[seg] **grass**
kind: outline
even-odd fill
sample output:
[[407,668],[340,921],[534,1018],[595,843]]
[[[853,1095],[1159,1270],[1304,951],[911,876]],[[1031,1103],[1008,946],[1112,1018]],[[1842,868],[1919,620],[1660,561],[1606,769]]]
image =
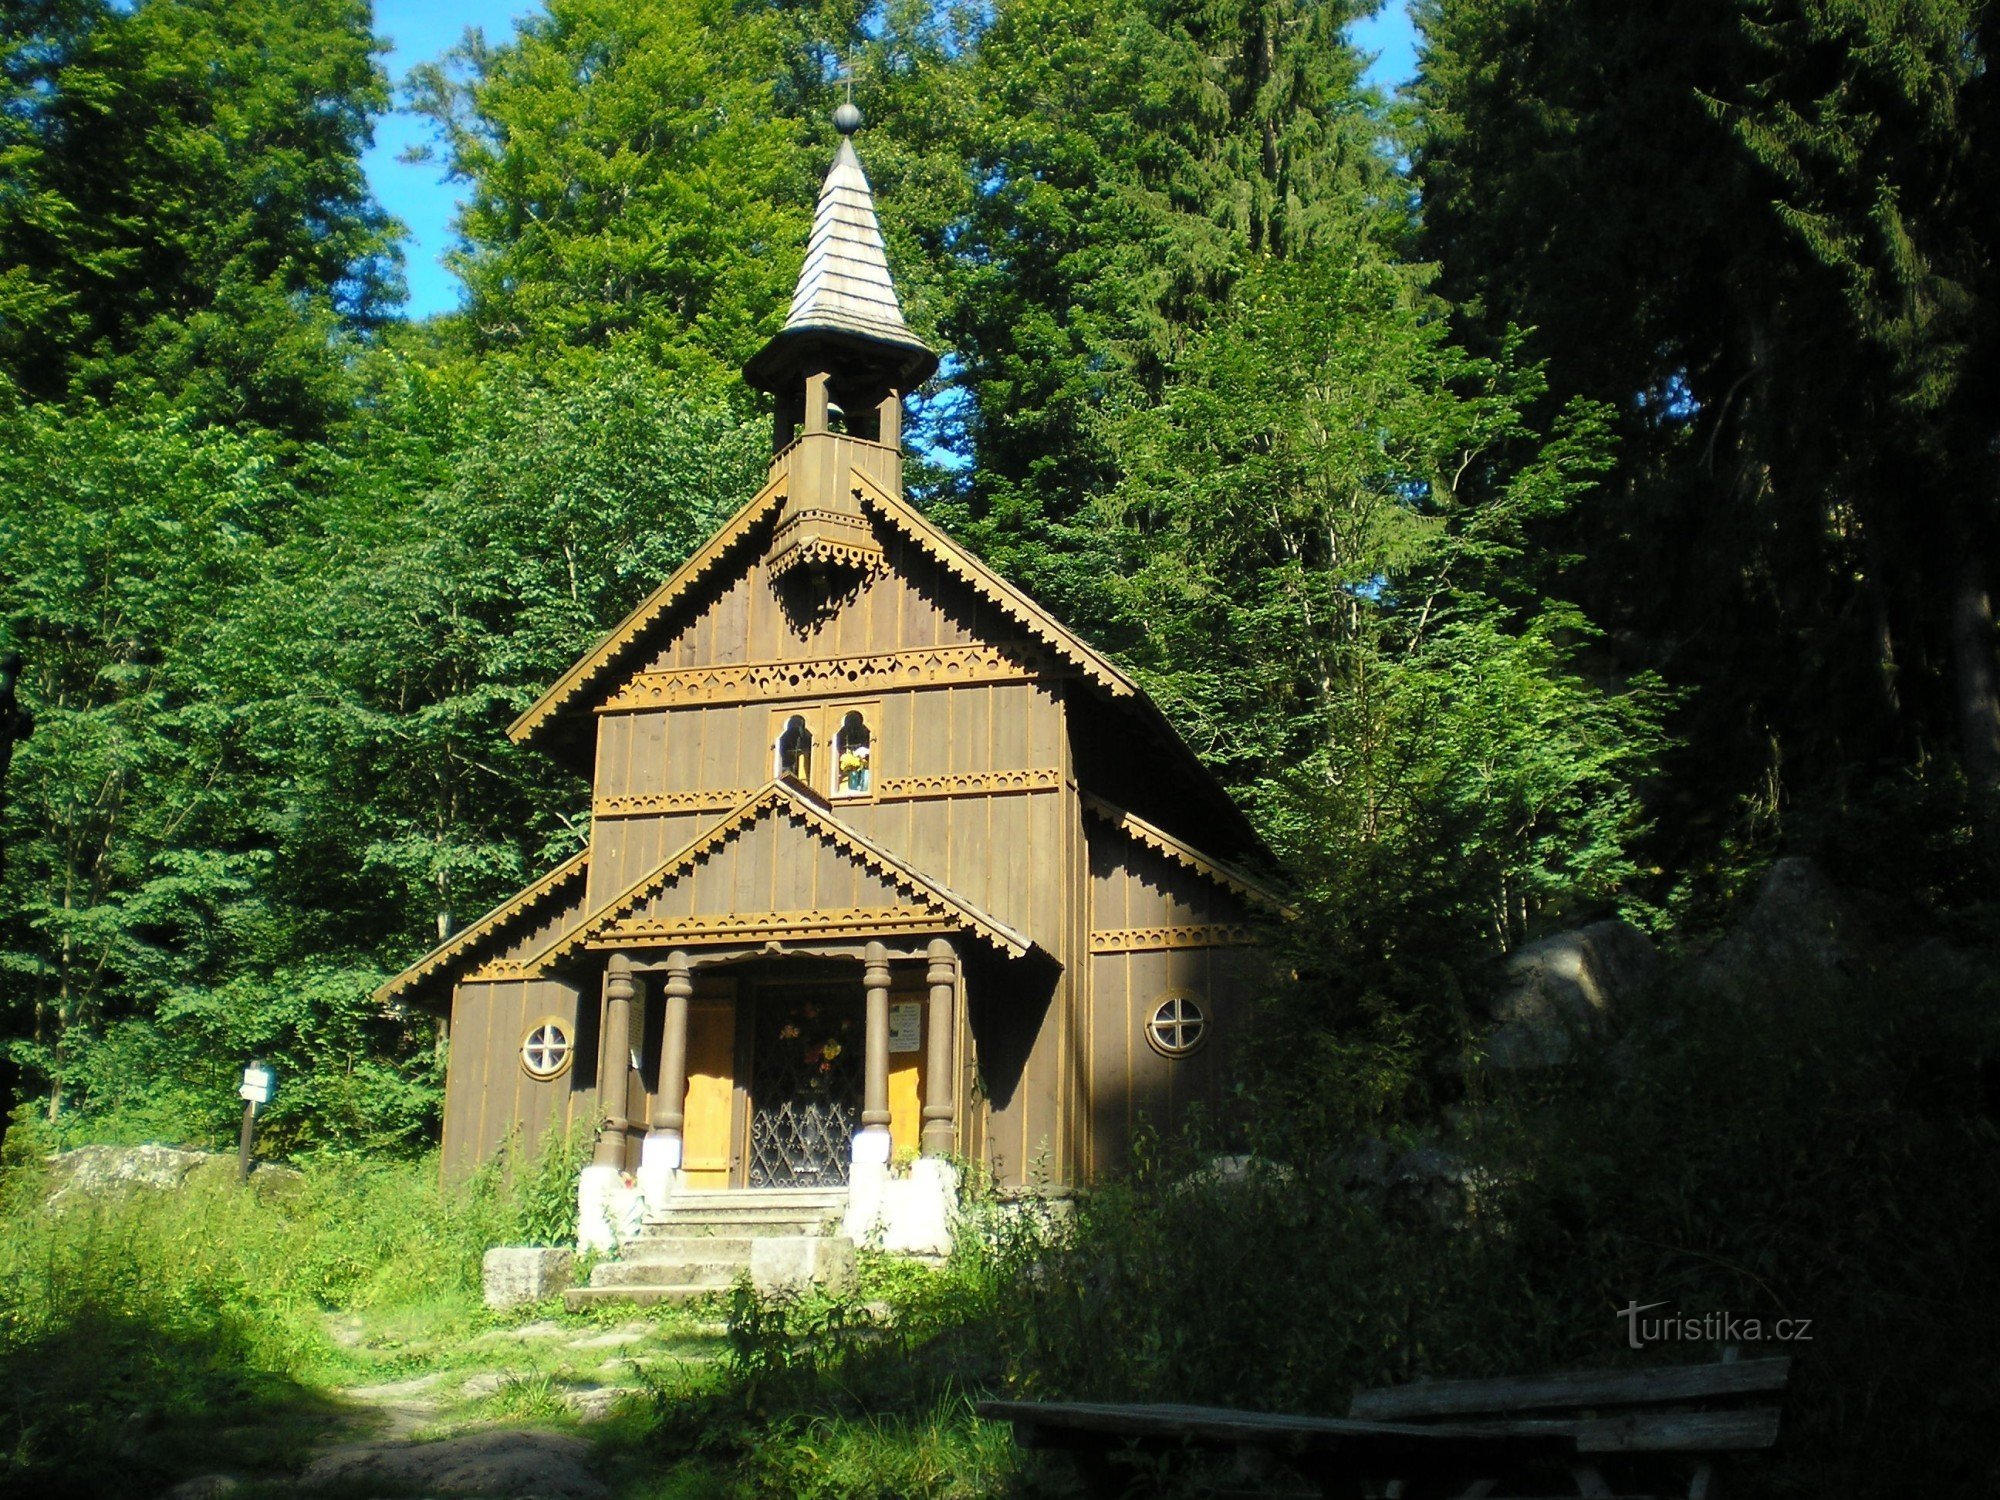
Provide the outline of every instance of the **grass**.
[[[420,1441],[492,1426],[583,1430],[597,1442],[601,1469],[621,1497],[934,1496],[941,1500],[994,1493],[1007,1463],[1004,1433],[974,1421],[964,1398],[924,1410],[870,1412],[825,1406],[803,1346],[832,1324],[865,1324],[858,1302],[742,1302],[734,1343],[721,1331],[719,1306],[565,1312],[558,1302],[496,1314],[482,1305],[478,1266],[487,1245],[530,1237],[522,1225],[548,1216],[547,1204],[524,1205],[494,1178],[452,1192],[439,1186],[434,1160],[385,1164],[326,1158],[237,1186],[226,1162],[203,1168],[174,1191],[137,1188],[46,1205],[49,1183],[34,1132],[15,1129],[0,1177],[0,1494],[54,1497],[148,1494],[196,1474],[228,1473],[246,1481],[238,1495],[282,1494],[317,1449],[388,1431]],[[871,1261],[865,1293],[921,1307],[929,1275]],[[609,1388],[625,1390],[606,1419],[581,1425],[577,1399]],[[765,1378],[762,1404],[743,1399],[759,1385],[759,1340],[785,1391]],[[706,1426],[691,1446],[683,1440],[690,1421]]]

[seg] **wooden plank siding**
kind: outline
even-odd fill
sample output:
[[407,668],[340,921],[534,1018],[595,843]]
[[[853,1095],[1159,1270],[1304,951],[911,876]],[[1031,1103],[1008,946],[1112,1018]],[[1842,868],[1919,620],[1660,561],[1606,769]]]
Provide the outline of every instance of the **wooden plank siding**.
[[[595,1084],[595,995],[588,1006],[580,1006],[577,987],[555,977],[495,982],[461,981],[454,987],[442,1146],[442,1171],[448,1180],[460,1180],[513,1146],[523,1160],[540,1151],[549,1132],[593,1128],[597,1117]],[[523,1068],[519,1051],[528,1028],[548,1015],[566,1020],[577,1045],[568,1071],[554,1080],[536,1080]]]
[[[1090,952],[1086,960],[1090,1001],[1079,1026],[1083,1059],[1074,1107],[1088,1141],[1076,1166],[1083,1180],[1096,1180],[1127,1165],[1133,1135],[1143,1124],[1170,1133],[1186,1122],[1190,1105],[1213,1106],[1227,1071],[1232,1030],[1262,976],[1262,956],[1249,945],[1205,943],[1176,947],[1163,937],[1124,951]],[[1251,915],[1242,899],[1221,885],[1091,818],[1085,825],[1089,864],[1089,924],[1093,936],[1181,931],[1214,932],[1247,927]],[[1166,1057],[1147,1041],[1146,1023],[1161,1002],[1175,993],[1190,995],[1203,1007],[1210,1028],[1202,1046],[1187,1057]]]
[[[746,539],[741,560],[701,581],[660,620],[657,644],[638,647],[622,677],[594,687],[596,743],[590,864],[562,909],[538,910],[487,957],[527,958],[633,887],[756,795],[777,775],[776,737],[790,714],[805,716],[817,740],[808,786],[837,820],[1042,950],[1013,960],[964,933],[955,1047],[959,1148],[1007,1185],[1083,1183],[1123,1164],[1139,1118],[1172,1129],[1192,1101],[1214,1096],[1225,1063],[1230,1016],[1257,972],[1252,950],[1215,943],[1247,930],[1249,914],[1239,895],[1090,813],[1081,794],[1158,757],[1129,713],[1109,718],[1089,686],[1001,609],[878,516],[872,526],[889,564],[816,621],[791,615],[763,560],[772,520]],[[554,1121],[592,1123],[600,955],[578,949],[561,958],[575,978],[458,985],[446,1113],[446,1169],[459,1173],[498,1150],[518,1116],[525,1141]],[[639,949],[673,945],[675,920],[788,913],[883,912],[883,935],[906,950],[940,928],[886,877],[769,813],[716,847],[606,931]],[[1202,999],[1214,1029],[1210,1043],[1189,1058],[1168,1059],[1147,1046],[1142,1028],[1152,1002],[1176,986]],[[538,1085],[519,1066],[520,1035],[536,1015],[572,1014],[582,1045],[569,1078]],[[648,1119],[663,1007],[657,973],[641,972],[634,1036],[641,1063],[628,1080],[627,1118]],[[847,796],[835,785],[834,729],[856,708],[870,728],[872,788]],[[697,1001],[714,1005],[755,992],[755,964],[697,972]],[[904,1145],[922,1096],[915,1057],[897,1060],[895,1138]],[[922,997],[923,962],[899,960],[893,980],[898,997]],[[701,1073],[707,1120],[729,1086],[709,1060]],[[1154,815],[1178,823],[1180,806],[1168,798]],[[631,1132],[629,1162],[636,1165],[643,1128]],[[1112,729],[1136,732],[1122,747]]]

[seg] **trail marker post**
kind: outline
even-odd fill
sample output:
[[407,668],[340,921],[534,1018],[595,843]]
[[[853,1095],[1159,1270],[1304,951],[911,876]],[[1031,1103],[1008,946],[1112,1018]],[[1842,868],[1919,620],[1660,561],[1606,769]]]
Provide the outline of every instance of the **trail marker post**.
[[269,1103],[275,1091],[275,1071],[261,1060],[253,1060],[245,1067],[238,1095],[245,1101],[239,1145],[239,1183],[247,1184],[251,1163],[256,1113],[260,1106]]

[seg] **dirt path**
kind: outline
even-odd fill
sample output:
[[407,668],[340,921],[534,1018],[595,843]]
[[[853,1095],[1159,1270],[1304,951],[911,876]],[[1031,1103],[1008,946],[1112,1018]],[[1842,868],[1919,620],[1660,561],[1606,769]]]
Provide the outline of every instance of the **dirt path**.
[[425,1334],[372,1326],[360,1315],[329,1317],[329,1333],[359,1371],[378,1366],[397,1378],[349,1384],[330,1391],[342,1413],[312,1446],[300,1471],[286,1478],[218,1473],[190,1479],[167,1492],[168,1500],[245,1500],[328,1491],[347,1496],[373,1492],[515,1500],[612,1500],[614,1491],[591,1469],[592,1427],[647,1399],[646,1373],[662,1364],[713,1358],[717,1330],[682,1319],[636,1320],[612,1326],[571,1319],[543,1319],[472,1335]]

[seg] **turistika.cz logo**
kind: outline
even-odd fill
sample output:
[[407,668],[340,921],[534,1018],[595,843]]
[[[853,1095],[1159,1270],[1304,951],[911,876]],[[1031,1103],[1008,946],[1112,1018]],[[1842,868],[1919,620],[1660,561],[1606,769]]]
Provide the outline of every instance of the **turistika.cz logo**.
[[1631,1303],[1615,1315],[1625,1321],[1629,1348],[1640,1349],[1651,1343],[1676,1342],[1699,1342],[1733,1344],[1812,1341],[1812,1318],[1786,1318],[1771,1320],[1722,1312],[1688,1315],[1666,1313],[1650,1317],[1644,1315],[1671,1304],[1663,1301],[1646,1304]]

